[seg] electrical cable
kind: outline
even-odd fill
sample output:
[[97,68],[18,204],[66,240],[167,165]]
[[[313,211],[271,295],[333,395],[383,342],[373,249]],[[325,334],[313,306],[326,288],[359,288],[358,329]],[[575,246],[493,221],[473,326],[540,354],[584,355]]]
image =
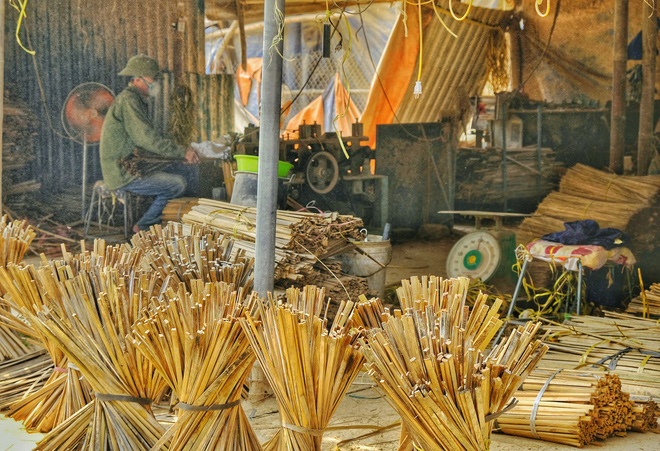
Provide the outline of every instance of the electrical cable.
[[517,90],[520,90],[530,80],[532,76],[538,69],[544,58],[550,46],[551,41],[556,25],[561,3],[561,0],[557,0],[557,3],[552,25],[550,31],[546,45],[536,64],[536,65],[524,81],[520,85]]

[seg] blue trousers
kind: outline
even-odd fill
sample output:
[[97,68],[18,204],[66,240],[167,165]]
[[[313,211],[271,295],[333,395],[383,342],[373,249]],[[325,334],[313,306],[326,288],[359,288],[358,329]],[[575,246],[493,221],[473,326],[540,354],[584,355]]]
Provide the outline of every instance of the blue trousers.
[[142,178],[134,180],[121,188],[121,190],[144,196],[155,196],[154,200],[148,209],[141,218],[137,221],[137,225],[140,230],[146,230],[152,225],[161,223],[161,217],[163,209],[171,199],[183,196],[197,196],[199,181],[199,169],[198,165],[193,165],[173,164],[162,172],[158,172]]

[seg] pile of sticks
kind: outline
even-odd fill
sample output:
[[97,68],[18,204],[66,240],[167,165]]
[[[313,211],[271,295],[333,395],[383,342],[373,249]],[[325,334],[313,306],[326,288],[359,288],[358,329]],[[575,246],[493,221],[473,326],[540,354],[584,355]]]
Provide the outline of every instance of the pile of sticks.
[[292,288],[286,291],[287,304],[276,303],[271,297],[260,306],[260,319],[255,318],[248,312],[240,321],[278,402],[282,425],[276,435],[264,445],[264,450],[320,450],[323,433],[333,414],[363,365],[363,357],[356,350],[357,335],[349,331],[347,324],[353,305],[349,303],[343,305],[329,330],[322,314],[326,299],[324,290],[311,286],[302,289]]
[[[524,383],[516,395],[519,400],[518,405],[510,411],[505,413],[496,420],[496,427],[505,434],[534,438],[577,447],[582,447],[599,439],[603,440],[614,435],[625,435],[625,432],[633,427],[634,413],[634,404],[629,398],[629,394],[621,391],[621,383],[617,375],[607,374],[600,375],[583,371],[560,370],[554,371],[537,369]],[[653,414],[648,411],[641,411],[640,426],[651,418]]]
[[181,222],[185,214],[189,213],[193,206],[198,205],[198,198],[176,198],[169,201],[163,210],[161,218],[163,223],[172,222]]
[[199,228],[192,233],[184,233],[182,223],[169,223],[166,227],[152,226],[149,232],[143,231],[133,236],[132,241],[134,248],[142,251],[142,269],[157,273],[163,281],[170,279],[175,283],[185,283],[189,285],[196,280],[208,282],[228,282],[247,289],[252,287],[254,261],[253,257],[247,257],[245,250],[234,247],[234,239],[208,228]]
[[52,374],[53,366],[53,362],[44,349],[40,349],[0,363],[0,411],[4,411],[23,397],[28,395],[41,389],[48,378]]
[[[345,241],[349,238],[356,239],[364,238],[360,231],[364,226],[361,219],[354,217],[335,213],[323,214],[278,210],[276,225],[276,245],[277,249],[323,256],[328,248],[338,241]],[[207,199],[199,199],[199,205],[192,207],[191,211],[183,216],[183,223],[205,225],[213,228],[225,234],[242,240],[254,242],[256,238],[256,208],[236,205],[224,202]]]
[[525,244],[546,234],[564,230],[563,223],[577,220],[590,219],[596,220],[601,228],[614,227],[627,232],[634,240],[638,221],[632,221],[633,217],[654,204],[660,187],[660,176],[630,177],[607,173],[584,165],[578,164],[566,172],[561,181],[559,191],[551,193],[542,202],[533,216],[524,220],[519,227],[517,233],[517,241]]
[[647,318],[652,317],[656,318],[660,317],[660,284],[655,283],[645,290],[643,294],[632,299],[627,308],[626,313],[635,314],[640,314]]
[[[150,450],[165,433],[165,428],[157,422],[150,408],[152,402],[160,397],[167,387],[165,380],[158,374],[153,364],[137,351],[137,345],[127,335],[132,325],[138,318],[146,303],[154,294],[149,288],[154,286],[153,277],[136,272],[131,276],[121,276],[116,269],[107,268],[66,278],[67,270],[62,268],[59,281],[52,281],[51,289],[60,294],[47,299],[45,304],[34,313],[27,310],[22,311],[47,339],[62,350],[94,390],[93,413],[89,421],[82,421],[90,415],[87,409],[80,411],[77,418],[73,418],[54,440],[65,440],[85,434],[84,448],[89,449],[117,449]],[[44,448],[53,444],[41,444]]]
[[[464,169],[457,173],[456,188],[456,198],[461,201],[480,204],[501,203],[503,199],[502,156],[501,149],[460,148],[457,154],[457,166]],[[558,171],[562,166],[554,157],[552,149],[546,148],[542,149],[542,168],[539,174],[537,167],[537,151],[535,147],[528,149],[507,149],[507,191],[506,198],[511,199],[533,199],[539,196],[544,196],[557,187]]]
[[222,283],[207,283],[197,280],[192,284],[192,292],[188,292],[182,283],[177,290],[169,289],[161,299],[153,299],[146,317],[137,321],[132,328],[137,347],[158,370],[180,400],[178,419],[154,447],[158,448],[167,444],[169,450],[223,449],[250,450],[261,450],[260,445],[240,404],[242,388],[254,362],[255,358],[238,320],[246,309],[256,316],[256,292],[246,299],[243,288],[236,292],[233,285]]
[[486,305],[486,295],[478,296],[472,311],[466,304],[469,279],[443,280],[435,277],[425,278],[420,281],[416,278],[404,282],[398,294],[404,312],[395,311],[393,315],[386,311],[377,315],[372,310],[378,304],[373,304],[363,309],[360,322],[382,323],[382,328],[365,329],[360,340],[361,350],[365,357],[369,374],[379,386],[402,419],[404,429],[402,436],[409,433],[408,449],[415,447],[425,449],[458,449],[479,450],[488,448],[494,419],[501,414],[520,385],[536,366],[548,348],[534,337],[541,324],[528,323],[525,327],[519,327],[506,339],[497,344],[490,353],[485,354],[485,349],[502,324],[498,312],[501,301],[490,307]]
[[554,323],[545,327],[552,333],[546,343],[551,347],[541,364],[542,368],[571,369],[579,367],[589,371],[600,371],[605,370],[617,375],[621,380],[625,391],[637,395],[660,397],[660,360],[658,351],[660,347],[660,326],[656,321],[607,311],[605,318],[586,316],[575,316],[567,323],[562,325]]

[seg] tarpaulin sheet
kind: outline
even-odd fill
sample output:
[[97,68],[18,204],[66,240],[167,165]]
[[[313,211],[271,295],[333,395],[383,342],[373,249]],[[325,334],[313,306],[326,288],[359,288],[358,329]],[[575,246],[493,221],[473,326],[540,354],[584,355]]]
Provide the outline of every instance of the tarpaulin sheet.
[[350,99],[348,93],[340,79],[339,74],[335,74],[334,78],[322,94],[290,120],[287,126],[287,130],[295,136],[300,125],[304,122],[308,124],[318,123],[322,125],[322,132],[339,132],[344,136],[350,136],[352,133],[352,124],[358,120],[360,113],[356,106]]

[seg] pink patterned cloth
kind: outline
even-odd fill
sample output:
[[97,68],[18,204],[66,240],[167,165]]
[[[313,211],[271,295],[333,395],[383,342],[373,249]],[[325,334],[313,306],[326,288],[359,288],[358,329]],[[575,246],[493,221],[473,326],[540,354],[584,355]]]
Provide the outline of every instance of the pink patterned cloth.
[[636,260],[631,251],[625,247],[618,247],[608,250],[600,246],[590,245],[566,245],[559,243],[541,240],[537,240],[530,243],[526,246],[528,251],[532,257],[545,261],[561,263],[567,270],[577,270],[578,261],[581,261],[583,267],[587,267],[595,270],[599,269],[608,262],[613,262],[618,264],[631,266],[635,264]]

